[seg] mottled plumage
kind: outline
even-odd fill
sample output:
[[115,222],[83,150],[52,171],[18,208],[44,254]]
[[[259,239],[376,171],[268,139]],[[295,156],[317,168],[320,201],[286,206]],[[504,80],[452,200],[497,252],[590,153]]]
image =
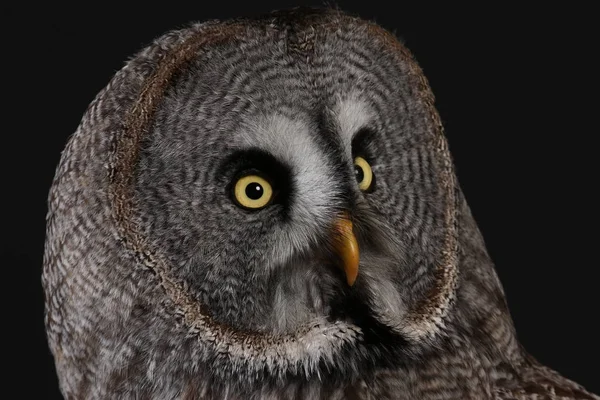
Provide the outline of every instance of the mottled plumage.
[[[532,359],[518,344],[499,280],[457,181],[441,125],[427,81],[405,46],[379,26],[332,10],[293,10],[256,18],[198,24],[166,34],[132,58],[92,103],[64,152],[50,193],[43,280],[46,296],[46,326],[63,393],[67,398],[404,399],[599,399]],[[232,197],[232,187],[243,171],[257,171],[269,178],[275,194],[271,203],[257,211],[243,208]],[[332,228],[342,216],[351,221],[360,251],[359,276],[352,287],[346,283]],[[359,189],[353,165],[357,155],[369,162],[375,178],[368,191]]]

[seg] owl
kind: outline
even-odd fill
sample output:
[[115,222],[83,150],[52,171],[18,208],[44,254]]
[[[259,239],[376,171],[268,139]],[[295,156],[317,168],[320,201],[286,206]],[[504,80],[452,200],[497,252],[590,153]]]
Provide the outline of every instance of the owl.
[[406,47],[380,26],[333,9],[292,9],[252,18],[205,22],[163,35],[128,61],[92,102],[62,155],[49,196],[43,279],[46,305],[45,324],[63,395],[67,398],[242,399],[600,399],[535,360],[519,344],[494,266],[458,183],[429,84]]

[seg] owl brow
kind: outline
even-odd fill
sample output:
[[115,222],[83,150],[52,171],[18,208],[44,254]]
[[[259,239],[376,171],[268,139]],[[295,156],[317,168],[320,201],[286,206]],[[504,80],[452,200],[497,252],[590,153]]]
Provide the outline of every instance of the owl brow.
[[238,173],[251,169],[261,171],[269,176],[266,176],[273,179],[282,179],[289,178],[291,171],[290,167],[276,158],[270,153],[258,148],[249,148],[251,149],[236,150],[226,157],[219,170],[220,175],[226,175],[231,172]]
[[373,146],[377,139],[378,135],[373,129],[369,128],[362,128],[353,135],[352,144],[352,153],[353,157],[360,156],[366,157],[367,159],[371,159],[375,156],[375,152]]

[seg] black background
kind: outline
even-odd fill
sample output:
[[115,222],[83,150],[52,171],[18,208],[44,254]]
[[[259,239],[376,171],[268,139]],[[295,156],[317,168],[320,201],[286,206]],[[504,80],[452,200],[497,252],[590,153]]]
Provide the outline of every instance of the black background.
[[[387,4],[368,1],[358,5],[338,1],[341,9],[374,20],[401,37],[418,60],[430,82],[446,130],[460,182],[481,229],[504,287],[520,340],[537,359],[600,394],[600,368],[593,363],[600,358],[598,318],[597,248],[598,206],[595,138],[599,126],[594,120],[596,101],[586,55],[599,47],[585,42],[591,35],[590,10],[557,8],[440,8],[431,4],[417,7],[402,3]],[[2,362],[10,371],[5,390],[41,391],[46,399],[58,395],[56,376],[43,329],[43,298],[40,278],[45,230],[46,197],[62,148],[77,126],[88,104],[128,57],[162,33],[192,21],[258,14],[307,2],[249,2],[245,5],[220,1],[186,7],[169,2],[128,11],[119,8],[91,7],[3,7],[2,80],[4,104],[2,108],[2,216],[1,266],[11,274],[2,284],[4,300],[2,330],[15,338],[4,341],[9,358]]]

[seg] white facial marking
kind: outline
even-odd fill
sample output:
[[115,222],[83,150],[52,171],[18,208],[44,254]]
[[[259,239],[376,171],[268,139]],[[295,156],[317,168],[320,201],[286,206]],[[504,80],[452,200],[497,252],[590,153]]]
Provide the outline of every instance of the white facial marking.
[[[316,129],[309,120],[298,117],[293,120],[279,114],[273,114],[259,119],[247,124],[240,134],[244,146],[258,148],[272,155],[277,159],[289,165],[292,170],[294,192],[290,215],[295,226],[293,234],[286,230],[281,231],[283,235],[287,235],[287,244],[291,243],[295,249],[308,249],[308,245],[313,242],[316,234],[321,231],[326,224],[330,223],[333,207],[341,195],[338,183],[329,160],[315,141],[312,130]],[[289,250],[283,247],[276,252],[275,257],[279,259],[288,257]]]
[[351,150],[352,140],[355,134],[361,129],[368,126],[373,117],[373,113],[368,104],[361,99],[357,93],[352,93],[344,97],[340,96],[333,110],[334,117],[338,127],[339,132],[349,157],[351,157]]

